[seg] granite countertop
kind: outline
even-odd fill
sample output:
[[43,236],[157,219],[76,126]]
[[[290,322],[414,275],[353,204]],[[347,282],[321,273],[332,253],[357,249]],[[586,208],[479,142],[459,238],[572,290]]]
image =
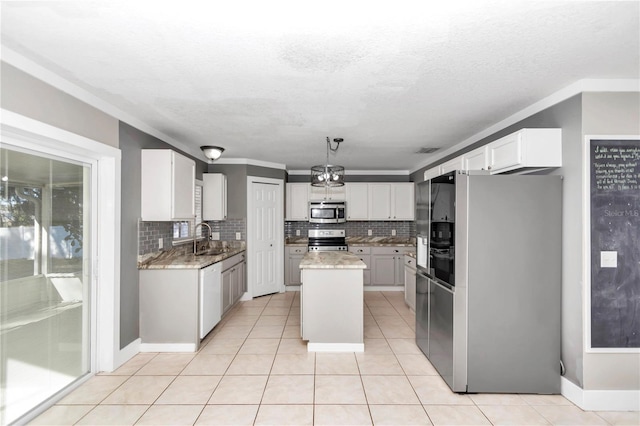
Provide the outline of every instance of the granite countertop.
[[416,243],[415,238],[403,237],[347,237],[346,240],[348,246],[406,246],[413,247]]
[[[370,237],[346,237],[346,242],[348,246],[404,246],[413,247],[416,243],[415,238],[401,237]],[[289,237],[285,239],[285,246],[308,246],[308,237]]]
[[412,257],[412,258],[417,260],[417,256],[415,251],[407,251],[409,252],[405,252],[405,256],[407,256]]
[[286,237],[285,240],[285,246],[308,246],[308,238],[306,237],[299,237],[295,236],[297,237]]
[[210,250],[213,254],[194,255],[192,252],[193,247],[190,243],[170,250],[157,252],[144,255],[138,257],[138,269],[200,269],[221,261],[245,251],[245,243],[236,241],[229,242],[215,241],[206,246],[202,247],[202,243],[199,243],[199,252]]
[[342,251],[328,251],[324,252],[308,252],[302,259],[300,263],[300,269],[366,269],[366,264],[359,259],[359,257],[351,253]]

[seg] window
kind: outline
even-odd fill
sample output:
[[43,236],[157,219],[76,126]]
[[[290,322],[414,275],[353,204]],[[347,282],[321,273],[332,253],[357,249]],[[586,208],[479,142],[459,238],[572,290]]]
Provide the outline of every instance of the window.
[[[196,179],[195,190],[195,220],[173,222],[173,238],[174,242],[181,243],[181,240],[189,239],[193,239],[193,229],[197,223],[202,222],[202,198],[203,182]],[[198,227],[196,231],[196,237],[198,238],[202,237],[202,227]]]

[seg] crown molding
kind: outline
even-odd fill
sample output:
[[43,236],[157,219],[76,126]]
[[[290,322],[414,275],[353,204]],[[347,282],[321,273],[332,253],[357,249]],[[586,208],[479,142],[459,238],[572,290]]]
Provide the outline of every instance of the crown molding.
[[14,51],[4,45],[0,45],[0,60],[9,64],[55,88],[64,92],[97,109],[144,132],[149,134],[191,155],[204,161],[202,153],[198,147],[189,146],[175,139],[116,107],[66,79]]
[[219,159],[209,164],[215,165],[218,164],[246,165],[251,165],[270,168],[286,170],[286,165],[284,164],[263,161],[259,160],[243,158],[219,158]]
[[640,92],[640,79],[582,79],[521,110],[499,122],[478,133],[435,155],[428,160],[421,162],[418,166],[411,169],[409,173],[413,173],[449,155],[453,154],[482,139],[496,133],[505,128],[559,103],[579,94],[587,92]]

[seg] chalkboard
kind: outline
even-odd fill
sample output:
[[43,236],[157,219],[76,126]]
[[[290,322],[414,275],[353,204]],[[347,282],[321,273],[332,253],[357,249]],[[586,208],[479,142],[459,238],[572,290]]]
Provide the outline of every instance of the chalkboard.
[[590,139],[591,271],[591,348],[640,348],[640,140]]

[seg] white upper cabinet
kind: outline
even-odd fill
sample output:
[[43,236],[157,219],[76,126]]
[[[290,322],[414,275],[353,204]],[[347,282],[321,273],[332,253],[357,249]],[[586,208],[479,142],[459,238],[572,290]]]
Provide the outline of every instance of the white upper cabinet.
[[462,170],[463,168],[463,164],[462,157],[458,157],[444,163],[440,165],[440,175],[448,173],[452,171],[458,170]]
[[392,216],[391,209],[392,211],[392,202],[391,193],[392,183],[370,183],[368,186],[368,216],[369,220],[391,220]]
[[360,220],[368,220],[368,183],[345,183],[346,191],[346,208],[347,220],[357,221]]
[[206,220],[222,221],[227,219],[227,182],[226,175],[218,173],[203,173],[203,219]]
[[308,220],[309,210],[309,205],[308,207],[310,189],[311,185],[308,183],[286,183],[286,220],[291,221],[301,221]]
[[393,205],[392,218],[394,220],[414,220],[415,216],[415,186],[413,182],[409,182],[405,183],[397,183],[392,186],[393,191],[392,194]]
[[346,197],[346,191],[345,186],[333,187],[318,187],[308,184],[310,189],[309,198],[310,201],[323,201],[327,200],[336,201],[345,201]]
[[488,154],[487,156],[488,146],[484,146],[479,148],[462,155],[462,170],[488,170]]
[[440,166],[437,166],[432,168],[425,171],[423,179],[426,181],[439,176],[440,174]]
[[193,219],[195,215],[195,161],[168,149],[157,149],[148,150],[141,150],[141,217],[143,221],[168,221]]
[[561,129],[523,129],[519,131],[494,141],[488,145],[489,171],[493,174],[524,168],[562,167],[562,140]]
[[369,220],[413,220],[415,216],[414,211],[415,207],[414,200],[414,184],[410,182],[406,183],[369,183],[369,197],[368,201],[369,211]]

